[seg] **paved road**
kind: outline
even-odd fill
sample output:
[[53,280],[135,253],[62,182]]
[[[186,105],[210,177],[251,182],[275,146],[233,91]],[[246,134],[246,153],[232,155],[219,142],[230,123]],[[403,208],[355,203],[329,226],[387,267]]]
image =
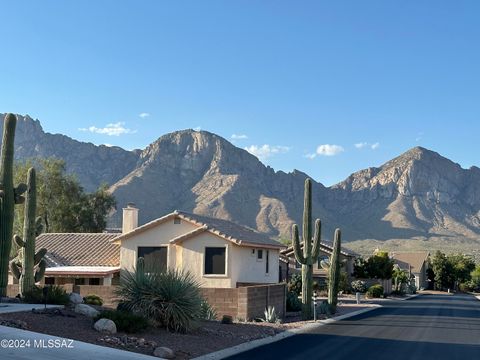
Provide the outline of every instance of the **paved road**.
[[316,359],[336,360],[340,359],[359,360],[368,359],[397,360],[426,360],[457,359],[468,360],[480,359],[480,301],[469,295],[424,295],[407,301],[393,302],[379,309],[322,327],[228,358],[232,360],[243,359]]

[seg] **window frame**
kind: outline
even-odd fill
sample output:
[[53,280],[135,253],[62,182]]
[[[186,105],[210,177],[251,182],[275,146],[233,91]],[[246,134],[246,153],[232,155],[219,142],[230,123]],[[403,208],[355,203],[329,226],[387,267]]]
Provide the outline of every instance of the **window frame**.
[[[229,274],[228,268],[229,262],[228,260],[229,256],[229,246],[227,245],[219,245],[217,246],[205,246],[203,250],[202,259],[202,275],[203,277],[212,278],[228,278]],[[206,271],[206,253],[208,248],[224,248],[225,250],[225,272],[222,274],[207,274]]]

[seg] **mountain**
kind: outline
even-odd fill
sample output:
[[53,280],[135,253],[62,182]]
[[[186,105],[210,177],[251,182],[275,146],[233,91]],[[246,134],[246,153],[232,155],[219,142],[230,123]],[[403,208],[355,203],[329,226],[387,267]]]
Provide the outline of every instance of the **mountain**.
[[[110,147],[103,145],[97,146],[91,143],[80,142],[60,134],[52,134],[44,132],[39,121],[27,116],[17,115],[18,119],[15,140],[15,158],[20,159],[55,157],[65,159],[68,173],[75,173],[86,190],[93,191],[102,183],[111,184],[121,179],[136,167],[140,152],[139,150],[127,151],[119,147]],[[5,114],[0,114],[0,132],[3,132],[3,126]]]
[[[110,191],[115,195],[120,209],[128,202],[134,202],[140,209],[140,224],[177,209],[231,220],[269,234],[275,238],[289,239],[292,224],[301,221],[303,206],[303,185],[308,175],[297,170],[287,173],[265,166],[254,156],[217,135],[205,131],[183,130],[162,136],[142,151],[127,151],[117,147],[97,146],[76,141],[63,135],[45,133],[37,121],[25,116],[20,118],[16,139],[16,157],[21,158],[36,156],[55,156],[66,160],[69,171],[75,172],[86,189],[93,189],[104,181],[111,184]],[[434,152],[417,146],[378,168],[370,168],[356,172],[340,183],[328,188],[313,181],[313,215],[322,219],[324,238],[330,239],[336,226],[343,229],[343,237],[349,247],[362,253],[368,253],[376,247],[407,250],[428,249],[440,249],[448,251],[468,251],[479,255],[480,223],[480,169],[476,167],[466,169]],[[120,210],[109,219],[112,226],[120,225]]]

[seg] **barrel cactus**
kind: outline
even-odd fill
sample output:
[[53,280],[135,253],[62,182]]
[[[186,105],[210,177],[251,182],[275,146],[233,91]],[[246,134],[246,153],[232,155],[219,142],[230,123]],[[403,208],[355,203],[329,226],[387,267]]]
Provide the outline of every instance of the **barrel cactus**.
[[29,168],[27,178],[27,189],[25,205],[24,227],[23,232],[24,239],[17,235],[14,236],[13,240],[19,247],[18,255],[10,263],[10,269],[13,275],[19,280],[20,288],[20,293],[23,295],[34,287],[35,283],[41,281],[45,273],[47,263],[44,257],[47,251],[44,247],[35,254],[35,242],[36,238],[41,232],[43,227],[41,218],[35,218],[36,212],[36,176],[35,169]]
[[330,262],[329,273],[328,299],[328,305],[329,303],[331,313],[335,313],[337,304],[339,287],[341,266],[340,262],[341,240],[341,230],[336,228],[335,232],[333,245],[333,249]]
[[302,318],[307,321],[313,317],[312,301],[313,289],[313,264],[317,262],[320,250],[321,222],[318,218],[315,222],[315,231],[312,237],[312,194],[311,196],[312,183],[310,179],[306,179],[305,183],[304,202],[303,225],[303,250],[302,252],[299,236],[298,226],[295,223],[292,230],[293,236],[292,240],[295,258],[302,266]]
[[7,114],[4,119],[4,123],[1,154],[0,159],[0,253],[0,297],[6,296],[7,290],[10,253],[12,244],[13,227],[14,217],[14,205],[23,203],[25,199],[22,195],[27,189],[26,184],[20,184],[15,188],[13,184],[14,139],[17,119],[15,115],[11,114]]

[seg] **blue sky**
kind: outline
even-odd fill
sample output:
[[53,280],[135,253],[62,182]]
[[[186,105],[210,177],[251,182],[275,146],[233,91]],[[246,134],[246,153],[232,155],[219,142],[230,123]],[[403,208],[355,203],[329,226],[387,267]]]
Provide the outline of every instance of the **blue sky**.
[[1,3],[0,112],[16,112],[40,119],[46,131],[65,134],[80,140],[121,146],[128,149],[142,148],[166,132],[196,127],[216,133],[257,154],[273,168],[288,171],[300,169],[328,186],[340,181],[353,172],[369,166],[377,166],[414,146],[420,145],[439,152],[464,166],[479,165],[480,101],[480,21],[480,2],[476,1],[206,1],[43,1],[14,1]]

